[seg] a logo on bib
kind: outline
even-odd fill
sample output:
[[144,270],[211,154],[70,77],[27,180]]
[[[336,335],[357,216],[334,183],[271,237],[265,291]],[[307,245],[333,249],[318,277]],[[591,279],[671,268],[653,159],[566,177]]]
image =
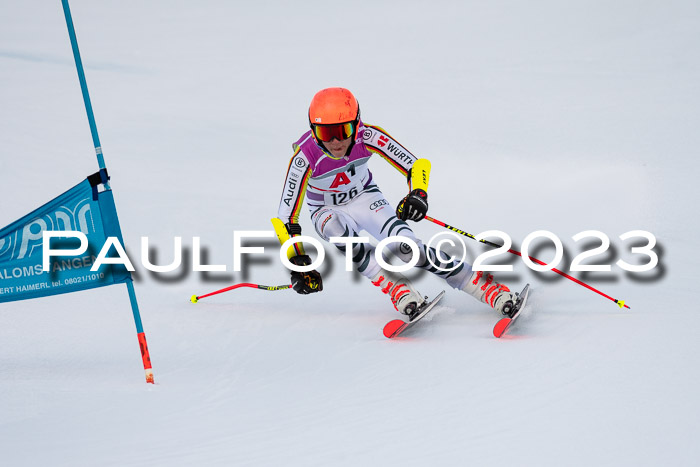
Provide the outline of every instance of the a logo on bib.
[[341,185],[345,185],[350,184],[350,179],[345,173],[341,172],[337,174],[333,182],[330,186],[330,188],[336,188]]

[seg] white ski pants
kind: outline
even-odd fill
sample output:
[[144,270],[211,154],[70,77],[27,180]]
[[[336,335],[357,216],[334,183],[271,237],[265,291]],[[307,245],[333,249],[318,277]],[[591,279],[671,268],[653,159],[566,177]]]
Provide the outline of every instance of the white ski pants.
[[[334,206],[323,206],[312,212],[311,218],[317,232],[326,242],[332,237],[358,237],[363,230],[379,242],[390,236],[402,236],[413,240],[418,246],[419,258],[416,266],[429,271],[444,279],[452,288],[463,289],[473,272],[469,264],[463,263],[453,269],[455,263],[442,261],[433,248],[428,248],[418,239],[405,221],[400,220],[396,217],[394,208],[384,197],[379,188],[374,188],[361,193],[347,204]],[[352,245],[352,259],[355,269],[367,278],[373,278],[382,268],[375,258],[375,247],[369,243],[360,243]],[[404,262],[408,263],[412,259],[413,253],[409,246],[404,243],[392,242],[385,248]],[[335,244],[345,254],[345,244]]]

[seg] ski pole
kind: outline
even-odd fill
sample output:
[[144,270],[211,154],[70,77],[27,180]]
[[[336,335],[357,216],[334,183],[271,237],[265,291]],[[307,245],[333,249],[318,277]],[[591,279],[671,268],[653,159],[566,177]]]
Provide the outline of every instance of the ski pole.
[[239,283],[222,289],[199,296],[193,294],[190,300],[193,303],[197,303],[200,299],[232,290],[242,287],[247,287],[270,291],[283,290],[292,288],[292,285],[269,286],[257,284],[247,283]]
[[[630,309],[630,307],[625,304],[624,300],[618,300],[579,280],[555,268],[551,268],[552,271],[566,278],[571,280],[580,285],[616,303],[620,308],[624,307]],[[499,248],[503,246],[483,239],[479,240],[473,235],[429,216],[425,216],[425,219],[459,234],[493,247]],[[529,259],[540,265],[545,265],[547,264],[531,256],[528,256]],[[521,252],[509,248],[508,252],[515,255],[523,257],[522,256]]]

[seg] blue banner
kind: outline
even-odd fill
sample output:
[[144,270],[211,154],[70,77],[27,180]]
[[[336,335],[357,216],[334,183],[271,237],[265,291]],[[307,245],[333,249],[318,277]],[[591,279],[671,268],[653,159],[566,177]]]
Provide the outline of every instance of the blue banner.
[[[112,192],[103,185],[108,179],[104,170],[95,174],[43,206],[0,230],[0,303],[71,292],[125,282],[131,278],[130,272],[123,265],[105,264],[95,271],[90,271],[107,237],[116,237],[123,243]],[[51,258],[49,270],[43,268],[43,231],[80,231],[87,237],[88,247],[85,253],[75,256],[60,256]],[[52,239],[51,249],[75,249],[77,240]]]

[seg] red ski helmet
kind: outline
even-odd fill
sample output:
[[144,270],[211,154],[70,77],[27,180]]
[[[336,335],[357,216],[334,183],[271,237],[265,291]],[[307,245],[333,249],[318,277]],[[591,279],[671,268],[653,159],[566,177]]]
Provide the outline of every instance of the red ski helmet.
[[341,140],[355,136],[360,114],[359,103],[352,93],[347,89],[336,87],[324,89],[314,95],[309,108],[309,121],[314,137],[318,141],[329,141],[334,138]]

